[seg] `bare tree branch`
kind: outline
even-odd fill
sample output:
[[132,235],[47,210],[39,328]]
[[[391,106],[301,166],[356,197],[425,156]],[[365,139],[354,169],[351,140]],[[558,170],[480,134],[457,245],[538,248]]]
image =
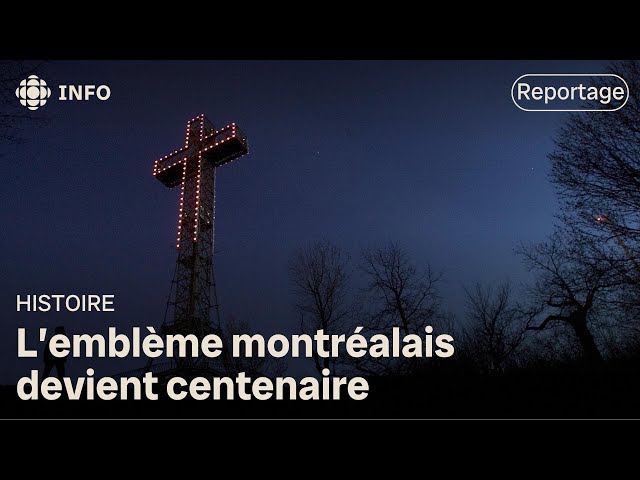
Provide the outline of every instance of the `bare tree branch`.
[[[344,326],[349,310],[346,298],[349,276],[346,269],[350,258],[337,247],[324,240],[297,251],[289,266],[289,273],[297,301],[295,306],[301,316],[301,330],[305,333],[312,335],[319,329],[323,329],[326,334],[331,334]],[[320,373],[323,368],[334,368],[336,359],[330,358],[321,358],[315,355],[313,359],[316,370]]]
[[[370,332],[389,335],[393,327],[399,327],[404,335],[413,334],[424,335],[426,325],[433,325],[439,320],[440,308],[440,297],[437,291],[442,275],[433,272],[429,264],[421,272],[414,266],[405,250],[395,243],[390,243],[383,247],[363,250],[360,267],[369,280],[365,290],[367,309],[363,316],[363,323],[367,325]],[[389,373],[412,368],[416,362],[403,362],[396,359],[373,360],[369,359],[362,359],[355,364],[358,369],[366,373]]]
[[527,247],[521,246],[517,251],[523,258],[529,269],[537,273],[537,281],[530,291],[535,313],[540,314],[551,309],[539,326],[532,325],[533,315],[527,325],[527,329],[541,331],[545,329],[553,322],[560,322],[569,326],[580,344],[584,359],[591,364],[602,363],[602,355],[595,341],[591,326],[595,304],[603,304],[607,302],[611,293],[621,285],[621,278],[602,253],[602,249],[596,240],[575,230],[565,232],[558,230],[545,242]]
[[525,340],[529,316],[525,314],[512,303],[511,285],[505,281],[495,289],[478,284],[472,289],[465,289],[467,297],[467,322],[463,332],[463,350],[472,362],[478,364],[482,370],[493,372],[503,371],[507,366],[516,364],[515,355]]

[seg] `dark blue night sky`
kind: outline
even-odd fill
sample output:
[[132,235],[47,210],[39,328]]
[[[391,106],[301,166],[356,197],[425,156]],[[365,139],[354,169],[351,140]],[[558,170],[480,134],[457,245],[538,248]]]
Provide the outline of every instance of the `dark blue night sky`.
[[[106,326],[161,325],[175,260],[178,190],[168,190],[152,177],[153,160],[182,145],[186,120],[203,111],[219,127],[235,120],[249,137],[250,155],[220,169],[217,181],[216,274],[222,313],[250,322],[255,331],[293,333],[298,327],[286,266],[295,248],[326,238],[346,248],[356,261],[360,248],[394,240],[406,247],[417,263],[429,262],[446,276],[441,292],[448,310],[463,317],[464,287],[477,281],[526,280],[527,274],[512,249],[520,242],[541,241],[552,229],[557,208],[554,191],[547,177],[553,135],[564,117],[561,113],[526,113],[514,107],[509,93],[514,79],[525,73],[588,73],[605,71],[606,62],[320,62],[51,62],[38,74],[50,84],[108,84],[112,95],[107,102],[60,102],[52,98],[42,110],[47,122],[26,126],[27,143],[0,149],[2,167],[0,248],[2,253],[0,352],[0,383],[14,382],[42,361],[16,358],[16,328],[65,325],[69,333],[103,331]],[[115,293],[117,312],[100,314],[15,313],[16,293]],[[100,376],[140,366],[140,360],[121,360],[117,365],[71,359],[68,366],[71,376],[81,375],[90,363]]]

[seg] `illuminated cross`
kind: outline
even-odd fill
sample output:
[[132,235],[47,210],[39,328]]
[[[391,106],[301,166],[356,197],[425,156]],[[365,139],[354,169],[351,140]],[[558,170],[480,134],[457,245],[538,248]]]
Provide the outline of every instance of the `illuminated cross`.
[[155,161],[153,175],[169,188],[181,186],[177,241],[178,255],[176,273],[176,286],[174,318],[173,323],[163,326],[164,333],[193,333],[201,336],[219,329],[219,325],[212,325],[209,318],[211,280],[213,268],[213,245],[215,210],[215,178],[216,168],[248,153],[247,139],[234,122],[217,131],[203,113],[187,122],[185,146]]

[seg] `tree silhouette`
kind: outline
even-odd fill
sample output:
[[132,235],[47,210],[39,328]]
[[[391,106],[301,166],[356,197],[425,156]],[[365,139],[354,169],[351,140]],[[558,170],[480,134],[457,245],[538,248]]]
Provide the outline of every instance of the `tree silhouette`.
[[440,298],[437,291],[437,287],[441,279],[441,275],[434,273],[428,264],[423,271],[419,271],[411,261],[407,252],[396,243],[390,243],[383,247],[363,250],[361,268],[367,275],[369,280],[367,289],[370,295],[373,306],[378,309],[373,313],[373,324],[376,328],[384,330],[397,326],[401,328],[404,334],[423,334],[425,326],[435,318],[440,306]]
[[[399,327],[404,335],[413,334],[424,335],[426,325],[432,325],[444,319],[440,317],[440,307],[441,303],[437,288],[441,280],[441,274],[434,273],[429,264],[421,271],[413,264],[407,252],[396,243],[391,242],[382,247],[363,250],[360,268],[366,275],[368,282],[365,291],[366,296],[365,301],[366,307],[361,315],[370,333],[390,334],[393,327]],[[417,363],[416,358],[409,362],[398,359],[373,359],[364,357],[356,362],[357,368],[370,374],[397,373],[415,367]]]
[[[296,252],[289,266],[289,275],[297,298],[295,306],[301,316],[301,330],[305,333],[312,335],[321,328],[325,334],[341,333],[348,317],[349,309],[346,298],[349,276],[347,269],[349,258],[340,248],[326,241],[321,241],[300,249]],[[314,349],[314,366],[319,373],[325,368],[335,367],[336,359],[319,357]]]
[[505,281],[494,288],[477,283],[472,289],[465,289],[467,300],[467,321],[464,329],[462,342],[466,355],[484,371],[495,372],[503,371],[507,366],[515,363],[514,359],[517,352],[525,340],[527,331],[527,323],[530,318],[522,309],[515,305],[512,296],[512,289],[510,283]]
[[591,248],[590,255],[600,255],[601,264],[616,270],[620,287],[611,295],[607,305],[609,318],[616,318],[620,331],[631,331],[631,335],[640,336],[640,98],[635,94],[640,88],[640,61],[621,61],[610,64],[610,72],[621,76],[629,85],[630,95],[625,106],[614,112],[569,115],[554,140],[555,148],[549,156],[552,165],[551,178],[558,190],[561,200],[562,218],[566,227],[578,233],[579,241],[598,245],[597,249]]
[[627,104],[618,111],[586,114],[573,114],[568,117],[554,140],[555,149],[549,156],[552,165],[551,178],[558,189],[562,203],[563,218],[566,224],[585,233],[595,236],[612,247],[608,252],[611,261],[616,262],[626,275],[629,283],[639,286],[640,267],[640,98],[635,93],[640,91],[640,61],[624,61],[613,63],[610,68],[610,72],[621,76],[629,84],[630,94]]
[[538,312],[545,315],[540,323],[529,322],[528,329],[533,330],[543,330],[557,322],[570,326],[580,346],[584,360],[591,365],[602,363],[603,358],[594,338],[592,327],[595,317],[594,313],[599,305],[606,305],[610,296],[621,284],[620,276],[607,258],[598,242],[590,236],[573,231],[569,232],[556,231],[548,241],[526,247],[522,246],[516,252],[523,256],[526,267],[537,273],[537,280],[531,291],[533,302],[533,316]]

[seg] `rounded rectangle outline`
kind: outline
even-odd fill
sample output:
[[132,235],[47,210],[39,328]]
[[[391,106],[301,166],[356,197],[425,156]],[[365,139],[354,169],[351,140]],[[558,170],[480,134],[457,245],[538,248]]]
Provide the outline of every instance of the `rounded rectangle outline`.
[[[628,101],[630,94],[630,90],[626,81],[620,76],[616,74],[606,73],[601,73],[599,74],[525,74],[520,76],[513,82],[511,90],[511,97],[514,104],[521,110],[529,112],[613,112],[618,110],[625,106]],[[526,77],[577,77],[575,76],[590,77],[615,77],[621,80],[624,84],[626,88],[626,98],[622,105],[614,109],[527,109],[522,107],[515,101],[514,94],[514,89],[518,81]]]

